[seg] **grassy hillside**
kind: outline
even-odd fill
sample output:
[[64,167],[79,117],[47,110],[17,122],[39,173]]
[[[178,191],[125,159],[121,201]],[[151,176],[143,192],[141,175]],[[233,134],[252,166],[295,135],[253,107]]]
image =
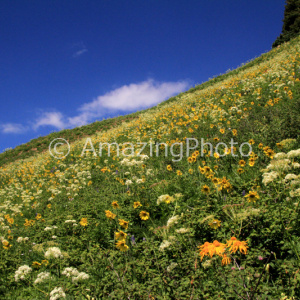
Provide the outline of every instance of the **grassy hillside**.
[[[211,80],[152,108],[129,116],[96,123],[79,129],[69,130],[36,140],[0,155],[0,236],[2,244],[0,251],[0,299],[249,299],[300,299],[300,233],[299,213],[300,187],[300,37],[235,70]],[[51,141],[56,137],[64,138],[70,142],[70,152],[66,157],[55,158],[46,151]],[[99,143],[116,143],[109,151],[105,146],[99,154]],[[67,153],[67,147],[63,146],[56,149],[63,154]]]

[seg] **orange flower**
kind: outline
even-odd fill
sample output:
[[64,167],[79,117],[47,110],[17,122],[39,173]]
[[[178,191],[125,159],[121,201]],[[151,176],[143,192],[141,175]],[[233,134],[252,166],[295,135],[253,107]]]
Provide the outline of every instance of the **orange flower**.
[[225,249],[225,247],[226,245],[217,241],[216,239],[213,243],[214,247],[215,254],[220,256],[224,253]]
[[201,261],[202,261],[204,256],[208,256],[212,257],[214,253],[213,246],[211,243],[207,242],[206,242],[201,246],[199,246]]
[[226,244],[220,243],[216,240],[212,243],[206,242],[201,246],[199,246],[201,260],[201,262],[204,256],[208,256],[212,257],[214,255],[223,256],[223,254],[225,251]]
[[240,241],[235,238],[236,237],[231,237],[231,238],[227,243],[227,247],[229,247],[229,251],[232,253],[236,253],[238,250],[243,254],[247,254],[247,247],[248,249],[247,242],[245,241]]
[[231,261],[230,257],[229,257],[225,254],[224,253],[222,260],[222,265],[226,265],[230,263]]

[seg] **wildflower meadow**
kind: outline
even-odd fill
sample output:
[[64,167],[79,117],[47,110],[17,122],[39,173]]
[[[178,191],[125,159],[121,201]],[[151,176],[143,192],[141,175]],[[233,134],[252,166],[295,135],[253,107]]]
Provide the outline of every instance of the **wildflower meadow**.
[[[38,149],[19,159],[12,148],[1,155],[0,180],[0,299],[236,299],[300,299],[300,220],[299,216],[300,182],[300,38],[296,38],[232,71],[214,78],[152,108],[129,116],[126,122],[118,122],[74,140],[72,130],[67,130],[57,136],[69,142],[69,149],[62,144],[56,148],[56,158],[47,150],[51,140],[46,138],[40,146],[31,141],[30,147]],[[104,143],[111,143],[110,152]],[[99,143],[104,144],[100,154]],[[190,144],[187,152],[187,140]]]

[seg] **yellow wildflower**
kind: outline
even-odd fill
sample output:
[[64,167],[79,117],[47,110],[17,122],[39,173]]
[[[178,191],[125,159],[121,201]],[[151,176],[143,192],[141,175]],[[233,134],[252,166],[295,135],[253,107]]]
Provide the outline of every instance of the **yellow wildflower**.
[[119,205],[117,201],[113,201],[112,204],[113,208],[118,209],[119,207]]
[[220,221],[216,219],[215,219],[208,224],[211,228],[216,229],[221,226],[221,221]]
[[249,203],[250,202],[255,202],[257,198],[258,199],[260,198],[257,192],[255,191],[249,191],[248,195],[245,196],[245,198],[248,198]]
[[84,227],[88,225],[88,223],[87,218],[82,218],[80,222],[79,222],[81,226],[85,226]]
[[119,223],[121,227],[122,226],[124,229],[128,229],[129,222],[122,219],[119,219]]
[[126,240],[127,235],[128,234],[120,230],[117,231],[119,232],[115,232],[115,236],[116,240]]
[[139,215],[141,219],[145,221],[149,219],[149,213],[145,211],[141,211]]
[[210,188],[206,185],[204,185],[201,190],[203,193],[208,194],[210,193]]
[[139,207],[139,206],[143,206],[142,205],[139,201],[135,202],[134,202],[133,206],[135,209]]
[[111,212],[112,211],[106,210],[105,211],[106,217],[110,219],[115,219],[116,215]]
[[125,240],[121,240],[116,243],[116,248],[117,248],[121,251],[126,251],[130,248],[126,245],[126,241]]

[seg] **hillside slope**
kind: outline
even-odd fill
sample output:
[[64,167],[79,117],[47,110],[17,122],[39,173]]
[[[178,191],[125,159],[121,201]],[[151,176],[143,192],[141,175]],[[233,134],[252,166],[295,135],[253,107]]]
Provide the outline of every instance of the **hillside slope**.
[[[244,66],[179,95],[153,108],[136,114],[132,119],[83,137],[79,140],[57,135],[70,141],[70,153],[66,146],[51,148],[57,159],[47,151],[35,153],[24,159],[7,159],[0,169],[0,215],[1,259],[0,294],[3,299],[156,299],[299,299],[300,241],[299,233],[300,165],[300,37],[275,49]],[[99,143],[115,143],[109,150],[103,145],[101,154]],[[52,137],[44,140],[50,143]]]

